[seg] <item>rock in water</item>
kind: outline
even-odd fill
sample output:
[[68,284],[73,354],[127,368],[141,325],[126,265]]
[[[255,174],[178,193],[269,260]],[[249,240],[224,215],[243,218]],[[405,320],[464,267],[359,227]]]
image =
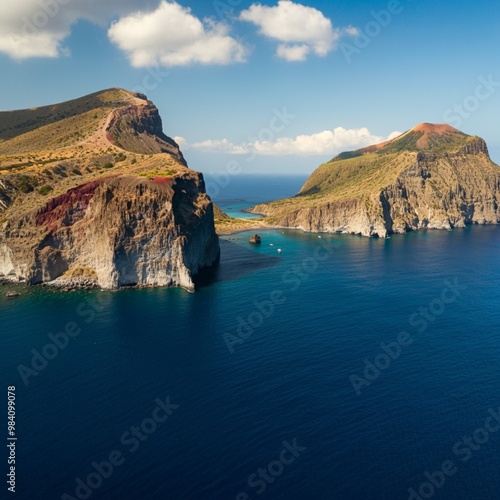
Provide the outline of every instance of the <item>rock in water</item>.
[[253,234],[255,235],[252,235],[249,241],[250,244],[261,244],[261,237],[257,234]]
[[[196,274],[203,268],[212,266],[218,261],[220,250],[214,224],[213,205],[205,190],[203,175],[188,168],[177,144],[162,132],[161,120],[154,105],[141,96],[118,89],[112,89],[53,107],[45,112],[43,108],[9,113],[9,121],[0,112],[0,166],[9,152],[22,146],[35,164],[38,156],[43,159],[43,168],[15,174],[0,174],[0,213],[5,221],[0,230],[0,274],[17,276],[30,284],[51,283],[67,286],[71,283],[95,284],[104,289],[116,289],[127,286],[180,286],[193,291]],[[87,133],[90,113],[95,132],[82,142],[80,136],[71,130],[62,132],[59,143],[49,145],[55,152],[48,152],[46,129],[56,123],[79,130],[81,114]],[[29,127],[30,143],[22,144],[24,127]],[[69,125],[63,117],[70,115],[72,120]],[[77,158],[61,162],[60,157]],[[34,189],[49,184],[51,188]]]
[[8,291],[6,295],[6,298],[12,298],[19,297],[21,294],[18,292],[12,291]]

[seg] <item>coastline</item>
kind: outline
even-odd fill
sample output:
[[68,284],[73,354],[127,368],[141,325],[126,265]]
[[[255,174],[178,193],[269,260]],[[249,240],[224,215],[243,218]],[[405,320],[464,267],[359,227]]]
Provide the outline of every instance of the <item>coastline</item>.
[[217,220],[215,223],[216,232],[218,236],[223,236],[254,230],[264,230],[279,229],[281,226],[276,226],[265,223],[263,219],[245,219],[229,218],[231,219]]

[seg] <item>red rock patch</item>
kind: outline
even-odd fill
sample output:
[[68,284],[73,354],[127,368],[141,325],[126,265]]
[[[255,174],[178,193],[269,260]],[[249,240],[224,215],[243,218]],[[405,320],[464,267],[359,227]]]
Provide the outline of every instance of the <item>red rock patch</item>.
[[161,177],[157,176],[157,177],[152,178],[153,182],[160,184],[165,184],[171,181],[172,179],[172,177]]
[[37,226],[45,226],[50,231],[54,231],[63,226],[70,226],[82,218],[97,188],[104,180],[119,176],[115,175],[99,179],[76,187],[57,197],[52,199],[42,208],[36,213],[36,222]]

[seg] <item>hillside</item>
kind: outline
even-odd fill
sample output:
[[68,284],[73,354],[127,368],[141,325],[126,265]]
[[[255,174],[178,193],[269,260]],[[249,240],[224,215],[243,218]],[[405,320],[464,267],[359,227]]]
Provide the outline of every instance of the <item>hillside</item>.
[[179,285],[193,289],[193,278],[201,267],[212,265],[217,260],[219,251],[214,225],[212,204],[205,192],[204,177],[188,168],[177,144],[163,132],[161,119],[157,109],[145,96],[120,89],[110,89],[67,102],[33,109],[0,113],[0,277],[36,283],[58,281],[64,285],[64,277],[84,275],[87,282],[106,288],[148,285]]
[[498,223],[500,215],[497,203],[500,199],[500,168],[490,160],[485,142],[479,137],[469,136],[448,125],[436,125],[423,123],[390,141],[358,150],[342,153],[317,169],[308,179],[296,197],[254,207],[253,211],[267,216],[266,222],[279,226],[300,228],[306,231],[354,233],[369,236],[385,237],[391,234],[426,228],[443,228],[462,227],[468,224]]
[[[23,202],[22,209],[34,207],[46,197],[61,193],[73,186],[75,182],[90,180],[100,175],[117,171],[144,172],[186,166],[177,143],[163,134],[161,119],[155,106],[143,96],[118,89],[111,89],[60,104],[18,111],[0,112],[0,179],[2,183],[0,194],[0,221],[3,212],[10,207],[11,211],[18,212],[15,201],[21,195]],[[160,156],[153,155],[167,153]]]

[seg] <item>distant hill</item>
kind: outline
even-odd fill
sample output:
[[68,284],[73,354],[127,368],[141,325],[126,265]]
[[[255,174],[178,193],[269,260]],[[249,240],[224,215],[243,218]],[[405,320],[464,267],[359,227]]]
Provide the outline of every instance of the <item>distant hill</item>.
[[500,202],[500,168],[491,161],[485,142],[480,137],[470,136],[448,125],[423,123],[390,141],[353,151],[342,153],[318,168],[308,179],[296,197],[256,206],[252,211],[267,215],[266,222],[281,226],[301,228],[306,231],[355,233],[364,235],[385,237],[391,234],[426,228],[451,228],[473,223],[499,223],[500,214],[497,202]]
[[438,125],[426,123],[422,123],[410,130],[392,140],[353,151],[341,153],[335,157],[332,161],[342,160],[366,155],[372,153],[382,154],[410,151],[425,151],[442,152],[455,149],[466,144],[469,136],[450,126],[445,124]]

